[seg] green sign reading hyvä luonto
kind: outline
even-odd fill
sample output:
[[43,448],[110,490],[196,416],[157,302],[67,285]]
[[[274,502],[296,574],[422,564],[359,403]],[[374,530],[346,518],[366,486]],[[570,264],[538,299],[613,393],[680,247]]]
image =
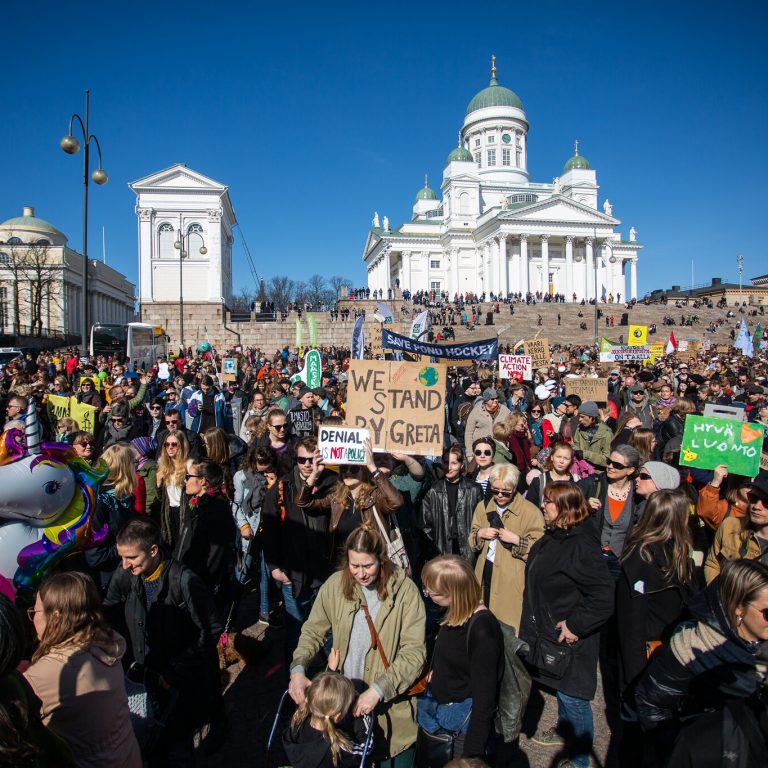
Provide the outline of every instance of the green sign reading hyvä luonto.
[[763,436],[763,427],[729,419],[690,415],[686,417],[680,457],[680,465],[706,469],[712,469],[721,464],[725,464],[731,473],[753,478],[759,470]]

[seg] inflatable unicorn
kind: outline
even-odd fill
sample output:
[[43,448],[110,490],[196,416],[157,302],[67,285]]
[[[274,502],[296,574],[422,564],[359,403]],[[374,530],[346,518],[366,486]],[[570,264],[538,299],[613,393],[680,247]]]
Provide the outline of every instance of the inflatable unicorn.
[[35,404],[31,401],[23,430],[13,427],[0,434],[0,575],[12,581],[17,590],[23,593],[34,589],[48,572],[67,556],[103,541],[107,529],[94,530],[91,525],[98,487],[106,477],[107,471],[103,462],[95,469],[79,458],[68,443],[40,443]]

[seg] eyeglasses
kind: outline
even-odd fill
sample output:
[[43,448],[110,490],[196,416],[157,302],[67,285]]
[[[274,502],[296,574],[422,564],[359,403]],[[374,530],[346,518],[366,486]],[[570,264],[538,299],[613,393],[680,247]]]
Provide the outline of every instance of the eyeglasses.
[[636,478],[638,479],[647,481],[652,479],[652,477],[649,473],[645,472],[641,472],[637,474]]
[[542,499],[542,506],[547,504],[556,503],[550,498],[546,498],[546,497]]
[[165,447],[178,447],[179,443],[176,441],[167,441],[163,443]]
[[29,607],[26,611],[28,617],[30,621],[34,621],[34,617],[37,612],[43,612],[44,609],[36,609],[33,607]]
[[430,590],[423,586],[422,591],[423,595],[428,598],[439,597],[443,596],[442,593],[437,592]]
[[627,469],[630,468],[626,465],[608,458],[607,465],[620,470]]
[[752,503],[760,503],[764,506],[768,507],[768,497],[760,493],[753,491],[748,491],[747,496],[748,500]]
[[503,489],[493,488],[492,486],[491,491],[492,495],[506,496],[510,496],[514,495],[514,491]]
[[313,457],[312,456],[304,457],[298,457],[297,455],[296,460],[298,464],[308,464],[312,463],[313,459]]
[[482,456],[488,457],[493,455],[493,452],[490,450],[485,450],[475,449],[474,451],[474,455],[479,457]]
[[189,473],[185,473],[184,477],[186,482],[187,481],[192,478],[200,479],[204,477],[203,476],[191,474]]

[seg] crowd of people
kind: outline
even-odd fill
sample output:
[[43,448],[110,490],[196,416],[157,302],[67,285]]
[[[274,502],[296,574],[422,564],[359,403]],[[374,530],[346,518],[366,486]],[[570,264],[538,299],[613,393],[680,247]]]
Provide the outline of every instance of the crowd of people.
[[[0,766],[195,766],[197,748],[212,754],[226,745],[228,726],[220,666],[228,634],[244,627],[244,595],[258,603],[259,624],[278,645],[286,689],[297,707],[278,744],[292,765],[311,768],[359,765],[364,752],[370,764],[394,768],[519,764],[521,745],[552,754],[552,765],[587,768],[595,754],[593,702],[600,688],[610,735],[609,761],[622,766],[768,765],[768,473],[736,476],[726,462],[708,471],[680,463],[685,420],[710,404],[735,407],[768,438],[768,360],[763,349],[751,357],[707,352],[606,369],[608,397],[600,402],[565,393],[568,380],[601,375],[594,350],[568,348],[561,362],[535,370],[533,381],[500,380],[494,360],[447,368],[444,440],[432,457],[382,451],[366,440],[363,464],[331,465],[318,451],[318,427],[344,424],[350,359],[346,348],[321,348],[322,382],[311,390],[297,375],[303,366],[298,351],[286,348],[270,355],[256,349],[232,351],[237,373],[224,377],[216,352],[186,350],[143,371],[130,371],[118,359],[80,359],[76,351],[33,355],[5,366],[0,384],[6,434],[35,428],[41,440],[60,443],[85,464],[106,473],[96,495],[90,545],[58,562],[35,591],[0,594]],[[54,394],[97,408],[90,430],[48,407]],[[552,725],[539,716],[548,700],[558,713]]]

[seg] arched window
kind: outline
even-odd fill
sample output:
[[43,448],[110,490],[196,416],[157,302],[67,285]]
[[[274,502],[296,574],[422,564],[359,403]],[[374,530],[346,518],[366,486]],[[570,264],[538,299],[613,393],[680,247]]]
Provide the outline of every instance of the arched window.
[[176,240],[176,234],[173,226],[170,222],[165,222],[160,225],[158,229],[158,254],[160,259],[173,259],[178,257],[178,251],[173,247]]
[[48,239],[44,238],[39,238],[35,243],[36,245],[41,246],[49,246],[52,244],[51,243]]
[[192,223],[188,228],[187,232],[192,233],[203,234],[203,227],[198,223]]
[[0,252],[0,266],[8,266],[11,262],[11,258],[9,254],[4,252]]
[[460,194],[459,201],[459,214],[471,214],[471,208],[470,197],[468,193],[464,192]]
[[23,244],[21,239],[18,237],[13,237],[9,238],[7,242],[10,245],[19,245]]

